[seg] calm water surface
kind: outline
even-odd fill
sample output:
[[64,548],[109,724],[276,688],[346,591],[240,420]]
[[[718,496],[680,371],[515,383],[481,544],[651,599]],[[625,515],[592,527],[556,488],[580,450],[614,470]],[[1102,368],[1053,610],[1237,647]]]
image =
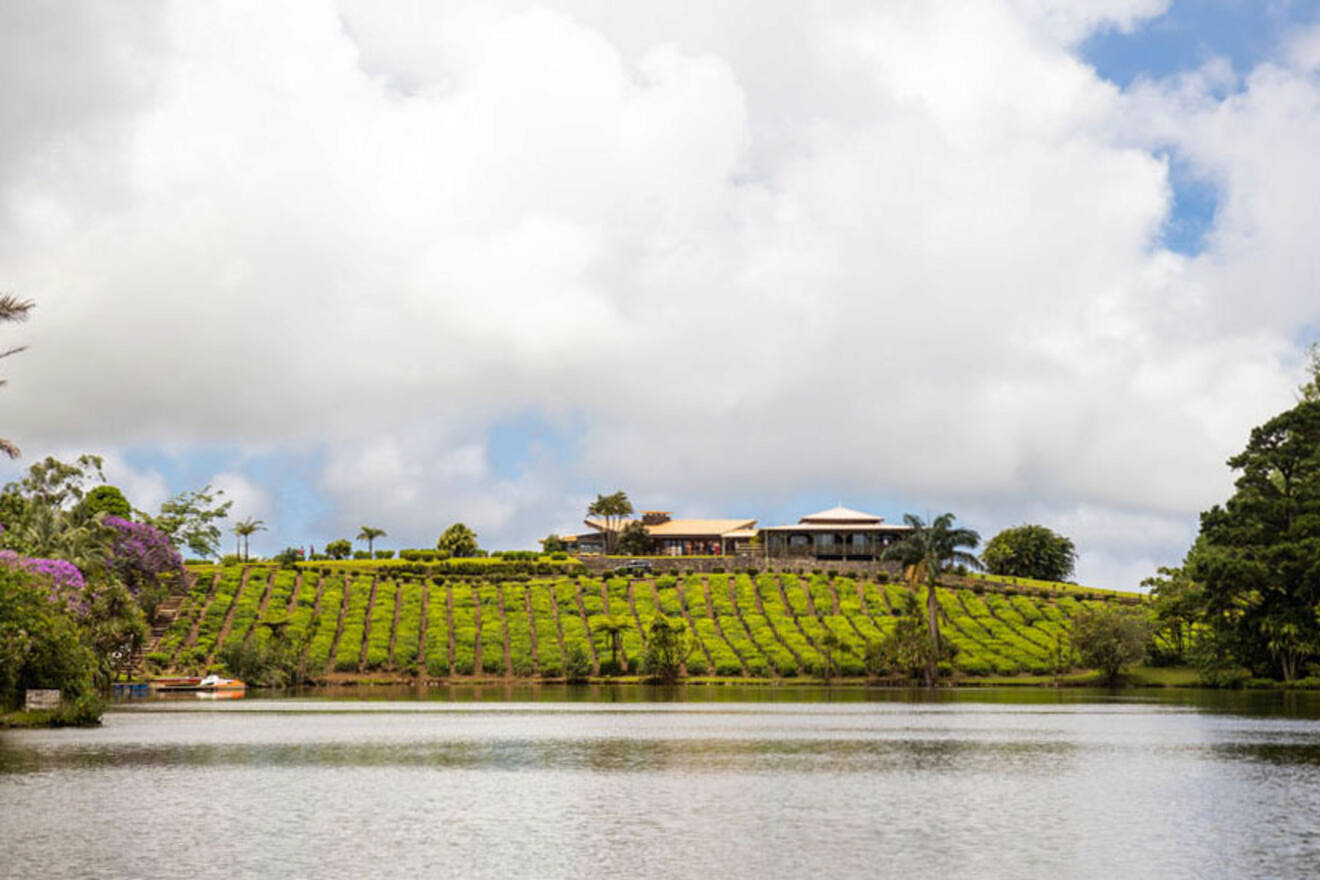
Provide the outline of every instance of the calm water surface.
[[27,878],[725,877],[1320,877],[1320,700],[1312,695],[1180,693],[1114,696],[1080,692],[961,692],[932,699],[900,691],[748,689],[470,689],[374,692],[371,700],[324,692],[221,703],[186,701],[119,704],[98,729],[0,732],[0,876]]

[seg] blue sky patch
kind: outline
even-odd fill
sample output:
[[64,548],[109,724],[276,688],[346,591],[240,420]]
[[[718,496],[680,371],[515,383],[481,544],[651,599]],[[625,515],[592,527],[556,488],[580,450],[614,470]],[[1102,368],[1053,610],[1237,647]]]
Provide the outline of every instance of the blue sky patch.
[[1139,78],[1156,79],[1199,67],[1213,58],[1227,58],[1240,75],[1276,55],[1287,30],[1320,18],[1320,0],[1295,0],[1291,2],[1267,2],[1256,0],[1175,0],[1165,14],[1141,25],[1128,34],[1112,28],[1095,34],[1081,45],[1081,57],[1104,78],[1126,88]]

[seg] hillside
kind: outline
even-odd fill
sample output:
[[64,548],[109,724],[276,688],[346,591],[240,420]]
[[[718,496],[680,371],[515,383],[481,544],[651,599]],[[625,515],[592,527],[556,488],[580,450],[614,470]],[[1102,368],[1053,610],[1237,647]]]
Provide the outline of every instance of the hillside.
[[[637,674],[646,623],[658,613],[686,620],[697,644],[685,663],[687,675],[770,678],[822,675],[826,665],[822,649],[829,633],[842,643],[832,660],[842,676],[862,676],[865,646],[892,629],[908,587],[887,581],[820,574],[719,574],[628,578],[546,574],[501,576],[490,566],[487,574],[433,574],[420,567],[344,564],[286,569],[270,566],[200,567],[174,621],[153,646],[147,658],[156,671],[200,671],[213,667],[224,644],[279,639],[297,648],[307,680],[359,675],[451,677],[561,677],[565,658],[578,647],[589,656],[593,674]],[[945,638],[957,649],[953,667],[964,676],[1053,672],[1059,635],[1067,633],[1072,616],[1085,605],[1140,601],[1138,596],[963,579],[939,592]],[[608,616],[622,620],[617,665],[611,658],[611,636],[601,626]]]

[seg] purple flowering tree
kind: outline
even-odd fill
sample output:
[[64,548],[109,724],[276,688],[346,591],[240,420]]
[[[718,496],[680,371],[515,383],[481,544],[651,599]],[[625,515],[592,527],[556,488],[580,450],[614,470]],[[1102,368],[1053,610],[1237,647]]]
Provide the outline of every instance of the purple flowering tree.
[[66,605],[70,610],[83,615],[88,609],[85,578],[78,568],[66,560],[28,557],[21,556],[12,550],[0,550],[0,565],[28,572],[38,576],[49,585],[49,599],[54,603]]
[[184,577],[183,561],[165,533],[147,524],[137,523],[109,514],[100,518],[102,525],[112,530],[113,534],[107,566],[111,573],[121,581],[135,597],[160,592],[161,588],[167,588],[170,582]]

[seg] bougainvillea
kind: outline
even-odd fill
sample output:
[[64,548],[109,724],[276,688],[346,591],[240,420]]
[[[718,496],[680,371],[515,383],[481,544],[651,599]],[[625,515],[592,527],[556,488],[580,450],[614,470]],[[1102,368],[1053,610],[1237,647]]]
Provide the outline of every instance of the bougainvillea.
[[184,575],[182,559],[163,532],[149,525],[133,522],[111,515],[101,517],[101,523],[115,531],[108,563],[110,569],[136,597],[142,590],[158,585],[163,580]]
[[65,560],[27,557],[22,556],[10,550],[1,550],[0,555],[0,565],[25,571],[40,576],[49,586],[49,599],[53,602],[65,604],[71,611],[84,612],[87,607],[85,592],[86,584],[83,574],[77,567]]

